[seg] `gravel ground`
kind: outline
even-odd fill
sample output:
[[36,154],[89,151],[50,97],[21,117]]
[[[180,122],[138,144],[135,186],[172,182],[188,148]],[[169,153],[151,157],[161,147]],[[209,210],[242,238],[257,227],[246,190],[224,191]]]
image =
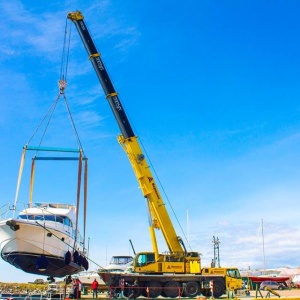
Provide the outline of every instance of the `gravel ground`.
[[[300,289],[293,289],[291,290],[285,290],[275,291],[280,295],[280,299],[289,298],[299,299],[300,300]],[[256,293],[256,291],[250,291],[250,296],[246,296],[245,294],[237,296],[237,299],[255,299]],[[107,297],[107,293],[99,293],[97,298],[106,299],[110,299],[108,298]],[[92,294],[87,294],[89,295],[83,295],[82,298],[87,299],[92,299]],[[270,294],[270,298],[277,299],[279,299],[279,297],[273,294]],[[263,298],[265,298],[268,292],[266,291],[261,291]],[[159,297],[158,300],[167,299],[174,299],[172,298],[165,298]],[[257,299],[262,299],[262,298],[258,292],[257,297]],[[225,295],[220,298],[222,299],[227,299],[227,295]],[[139,300],[139,299],[143,300],[148,298],[140,297],[136,299]],[[189,300],[186,298],[181,298],[184,300]],[[115,299],[120,300],[120,298]],[[175,300],[179,298],[174,298]],[[210,298],[206,299],[209,300]],[[123,299],[126,300],[126,298]]]
[[[280,296],[280,298],[299,298],[300,300],[300,289],[293,289],[289,290],[284,290],[276,291]],[[247,298],[255,298],[256,294],[256,291],[251,291],[250,294],[251,295]],[[268,292],[266,291],[261,291],[262,296],[265,298]],[[279,298],[279,297],[275,295],[270,293],[270,298]],[[260,294],[258,292],[257,297],[257,298],[261,298]]]

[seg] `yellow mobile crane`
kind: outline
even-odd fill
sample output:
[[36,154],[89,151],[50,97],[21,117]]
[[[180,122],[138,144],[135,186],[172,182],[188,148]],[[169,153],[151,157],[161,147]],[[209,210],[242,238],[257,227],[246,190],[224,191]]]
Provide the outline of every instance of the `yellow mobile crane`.
[[[150,233],[153,250],[152,252],[144,252],[136,254],[134,262],[134,274],[100,274],[108,280],[110,286],[118,286],[121,279],[127,282],[132,282],[137,279],[142,292],[146,295],[146,289],[151,298],[163,295],[170,297],[174,297],[178,296],[178,290],[183,290],[186,296],[193,297],[201,293],[210,295],[211,287],[209,283],[213,281],[213,293],[214,297],[218,297],[225,293],[227,289],[234,290],[242,288],[242,282],[238,268],[201,268],[200,255],[198,252],[188,252],[182,240],[176,233],[168,213],[166,207],[138,141],[129,122],[120,100],[109,77],[104,65],[87,28],[82,14],[78,11],[69,13],[67,17],[74,23],[87,51],[91,62],[95,70],[116,120],[122,133],[118,137],[118,141],[127,155],[137,179],[143,194],[147,201],[150,217]],[[157,229],[161,231],[170,252],[163,254],[159,253],[155,231]]]

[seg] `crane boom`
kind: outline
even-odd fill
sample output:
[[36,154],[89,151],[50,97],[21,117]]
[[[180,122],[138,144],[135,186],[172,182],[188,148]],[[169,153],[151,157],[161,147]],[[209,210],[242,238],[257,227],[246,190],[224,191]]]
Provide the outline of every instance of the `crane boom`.
[[95,70],[104,91],[107,99],[119,126],[121,133],[118,137],[119,142],[129,159],[143,194],[147,201],[149,212],[151,217],[150,232],[156,262],[159,258],[157,243],[154,229],[160,229],[162,232],[170,252],[174,255],[184,256],[186,251],[183,243],[180,237],[178,237],[173,226],[158,188],[153,177],[149,166],[139,144],[138,140],[133,131],[117,93],[110,79],[99,53],[96,48],[88,30],[85,24],[83,15],[79,11],[68,13],[68,18],[73,21],[77,29],[86,49],[92,64]]

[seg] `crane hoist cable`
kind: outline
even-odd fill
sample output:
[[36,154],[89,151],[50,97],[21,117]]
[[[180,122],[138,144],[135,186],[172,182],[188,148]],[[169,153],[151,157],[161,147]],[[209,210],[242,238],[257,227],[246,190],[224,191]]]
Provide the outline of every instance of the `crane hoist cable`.
[[[70,23],[66,18],[65,29],[63,48],[61,62],[61,68],[60,79],[58,83],[60,91],[58,96],[63,95],[64,100],[72,126],[75,135],[80,151],[78,169],[77,197],[77,201],[76,206],[77,206],[76,215],[76,221],[75,228],[76,236],[74,242],[74,248],[76,243],[77,238],[78,224],[78,219],[80,199],[80,193],[82,173],[82,161],[85,157],[82,145],[71,113],[65,93],[65,89],[67,85],[67,79],[69,56],[70,45],[71,33],[71,29],[72,27]],[[88,168],[87,159],[85,159],[84,174],[84,203],[83,207],[84,211],[84,220],[83,224],[84,228],[83,236],[84,240],[84,248],[85,246],[86,223],[87,201],[87,180]],[[69,24],[69,30],[67,29]]]
[[[82,171],[83,171],[84,191],[83,189],[84,197],[84,230],[83,234],[84,248],[85,246],[86,220],[87,193],[88,169],[87,159],[84,153],[82,146],[66,96],[65,91],[67,84],[67,78],[69,58],[71,31],[71,26],[68,27],[69,22],[66,21],[64,35],[63,47],[61,61],[60,78],[58,82],[59,92],[56,98],[26,144],[23,149],[19,171],[14,206],[16,206],[21,180],[25,159],[26,150],[34,150],[36,151],[32,160],[30,181],[29,202],[30,206],[32,203],[32,199],[34,182],[35,164],[35,160],[38,159],[38,155],[39,151],[79,152],[78,165],[77,187],[76,206],[77,207],[76,212],[75,236],[74,247],[77,239],[78,219],[80,198]],[[73,151],[74,149],[53,148],[49,147],[42,147],[42,144],[58,104],[58,103],[62,96],[69,117],[78,147],[78,150]],[[45,127],[37,147],[29,145],[44,123]],[[84,169],[83,169],[82,164],[83,160],[85,162]],[[51,157],[50,159],[59,159]],[[39,159],[45,159],[44,157]],[[66,157],[61,159],[67,159]]]
[[[40,147],[42,143],[49,126],[58,103],[62,95],[71,123],[72,127],[78,146],[83,152],[83,157],[85,157],[81,142],[71,112],[65,93],[65,91],[67,84],[67,78],[69,58],[70,43],[71,35],[71,28],[70,23],[66,21],[65,27],[65,31],[61,59],[60,78],[58,82],[59,89],[59,93],[55,100],[38,126],[26,144],[28,145],[44,123],[46,121],[46,125],[39,144]],[[70,28],[68,30],[68,23]]]
[[[65,30],[62,54],[61,63],[60,79],[63,80],[67,81],[67,76],[69,57],[70,43],[71,35],[71,31],[72,27],[67,20],[66,18],[65,29]],[[67,34],[69,31],[69,36],[67,38]],[[67,45],[67,41],[68,39],[68,43]],[[69,25],[69,27],[68,27],[68,23]],[[68,28],[70,29],[68,31]]]

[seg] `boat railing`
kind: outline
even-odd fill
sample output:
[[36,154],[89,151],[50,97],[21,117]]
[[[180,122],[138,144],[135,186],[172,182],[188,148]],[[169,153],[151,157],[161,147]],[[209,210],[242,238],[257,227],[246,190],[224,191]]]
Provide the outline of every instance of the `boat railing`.
[[61,203],[57,203],[41,202],[35,202],[34,205],[34,207],[39,208],[43,208],[47,207],[54,208],[71,209],[72,209],[75,213],[76,209],[75,205]]
[[9,210],[9,206],[10,205],[6,204],[0,207],[0,220],[6,219],[7,214]]
[[29,207],[29,204],[27,203],[18,202],[17,205],[16,205],[10,203],[4,204],[4,205],[0,207],[0,220],[3,220],[14,216],[16,212],[19,212]]

